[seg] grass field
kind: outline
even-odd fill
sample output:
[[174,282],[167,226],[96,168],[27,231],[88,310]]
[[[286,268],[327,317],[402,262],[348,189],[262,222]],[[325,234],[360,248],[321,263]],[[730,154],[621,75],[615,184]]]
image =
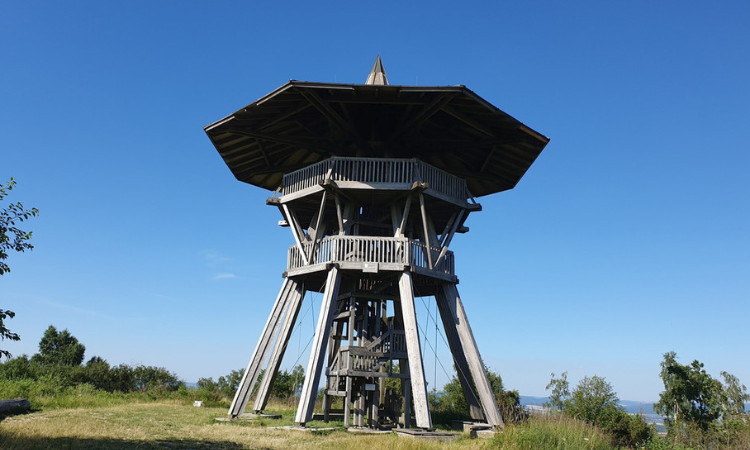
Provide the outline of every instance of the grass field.
[[[53,409],[6,417],[0,423],[0,450],[57,449],[75,450],[82,449],[225,449],[229,450],[250,449],[278,449],[282,450],[335,448],[345,450],[393,449],[397,450],[460,449],[565,449],[606,450],[611,448],[597,431],[583,425],[574,430],[570,425],[538,422],[535,426],[508,427],[506,433],[494,439],[471,439],[466,435],[451,443],[417,440],[398,436],[394,434],[366,435],[347,433],[336,423],[328,424],[339,427],[333,432],[309,432],[275,429],[276,426],[291,424],[292,411],[284,411],[282,420],[265,419],[249,422],[223,422],[215,419],[226,416],[227,408],[198,408],[179,403],[151,402],[89,407]],[[322,422],[312,422],[310,427],[323,426]],[[560,428],[566,428],[565,433],[560,433]]]

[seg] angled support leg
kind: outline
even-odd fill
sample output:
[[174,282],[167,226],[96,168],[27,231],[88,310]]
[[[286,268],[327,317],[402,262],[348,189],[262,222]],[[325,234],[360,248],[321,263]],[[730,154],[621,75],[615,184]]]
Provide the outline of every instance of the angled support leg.
[[484,420],[485,418],[472,381],[471,372],[461,342],[458,331],[458,325],[454,314],[450,308],[443,290],[439,289],[436,295],[436,301],[451,352],[456,366],[457,374],[461,387],[469,409],[470,417],[474,420]]
[[291,291],[288,297],[288,303],[281,326],[281,329],[276,339],[270,359],[266,367],[265,374],[261,381],[256,399],[253,408],[257,412],[262,411],[266,407],[270,394],[270,392],[276,377],[295,323],[302,303],[303,293],[299,283],[296,288]]
[[288,299],[292,292],[301,289],[298,283],[286,277],[263,331],[244,374],[229,410],[229,414],[233,417],[237,417],[245,410],[255,384],[262,369],[262,364],[266,359],[270,350],[272,341],[278,329],[279,322],[288,303]]
[[341,275],[338,268],[334,267],[329,271],[316,330],[305,379],[302,389],[299,407],[294,421],[303,425],[311,419],[317,394],[317,390],[323,365],[335,309],[335,303],[338,296],[341,279]]
[[410,272],[406,271],[400,275],[399,284],[400,301],[402,310],[409,363],[412,393],[414,400],[414,408],[417,427],[428,429],[432,428],[432,424],[429,409],[428,400],[421,349],[419,338],[415,305],[414,301],[412,277]]
[[473,381],[478,393],[485,417],[489,425],[502,428],[503,424],[501,415],[489,383],[488,378],[464,309],[455,284],[443,284],[442,289],[446,306],[449,311],[467,360]]

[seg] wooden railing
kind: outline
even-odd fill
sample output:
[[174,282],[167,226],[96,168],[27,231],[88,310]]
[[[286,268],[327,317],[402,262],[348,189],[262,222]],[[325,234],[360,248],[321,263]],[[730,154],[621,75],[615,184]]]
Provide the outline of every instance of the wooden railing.
[[[330,236],[321,240],[316,248],[312,242],[303,243],[302,247],[306,255],[311,255],[308,265],[331,263],[351,262],[358,263],[396,264],[433,270],[454,276],[454,255],[449,250],[441,260],[437,261],[441,249],[437,247],[430,247],[431,259],[435,263],[435,267],[429,267],[429,259],[427,255],[427,246],[423,243],[406,238],[384,237],[350,236]],[[287,269],[296,269],[306,266],[297,245],[289,247]]]
[[371,342],[363,346],[369,351],[377,353],[389,354],[393,352],[398,353],[406,353],[407,351],[405,336],[405,330],[388,330],[382,335],[376,338]]
[[407,351],[405,333],[403,330],[394,330],[387,332],[371,345],[361,346],[350,346],[342,348],[335,356],[331,366],[333,370],[336,374],[340,374],[344,371],[367,372],[376,372],[388,361],[392,359],[405,357]]
[[466,201],[470,195],[466,186],[466,181],[461,178],[416,159],[357,158],[334,157],[284,175],[282,183],[282,195],[288,195],[317,185],[326,179],[343,182],[352,181],[367,184],[397,184],[410,185],[417,181],[428,183],[429,188],[439,193],[459,201]]

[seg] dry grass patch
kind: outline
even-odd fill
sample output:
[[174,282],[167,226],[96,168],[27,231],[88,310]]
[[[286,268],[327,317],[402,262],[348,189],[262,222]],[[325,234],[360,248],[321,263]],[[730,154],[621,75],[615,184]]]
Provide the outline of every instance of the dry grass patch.
[[357,435],[339,431],[328,433],[316,433],[274,429],[273,425],[286,423],[292,419],[286,417],[279,422],[268,420],[256,422],[221,422],[214,419],[226,416],[226,408],[196,408],[179,404],[150,403],[146,404],[131,404],[92,408],[61,409],[8,417],[0,423],[0,446],[3,450],[30,449],[151,449],[277,449],[282,450],[338,448],[342,450],[352,449],[385,448],[399,450],[426,450],[481,449],[490,446],[490,441],[462,439],[452,443],[442,443],[400,438],[394,435]]

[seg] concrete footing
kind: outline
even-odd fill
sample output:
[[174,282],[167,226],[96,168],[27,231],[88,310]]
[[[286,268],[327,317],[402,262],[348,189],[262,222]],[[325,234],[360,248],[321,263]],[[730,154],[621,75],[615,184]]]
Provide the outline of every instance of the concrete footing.
[[445,442],[449,442],[459,439],[459,434],[454,433],[438,432],[434,431],[409,428],[411,429],[400,429],[394,430],[399,437],[413,438],[414,439],[431,440]]

